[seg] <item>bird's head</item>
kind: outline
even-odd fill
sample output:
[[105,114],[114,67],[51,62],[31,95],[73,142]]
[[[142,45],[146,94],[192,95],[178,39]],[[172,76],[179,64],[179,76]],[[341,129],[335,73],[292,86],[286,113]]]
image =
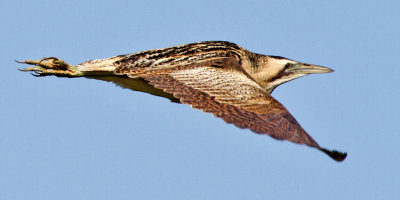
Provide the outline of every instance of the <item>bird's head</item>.
[[300,62],[288,59],[283,57],[273,56],[263,56],[258,64],[258,70],[253,73],[255,80],[260,83],[262,87],[263,87],[270,93],[278,86],[281,84],[309,74],[322,73],[326,73],[333,72],[333,70],[329,68]]

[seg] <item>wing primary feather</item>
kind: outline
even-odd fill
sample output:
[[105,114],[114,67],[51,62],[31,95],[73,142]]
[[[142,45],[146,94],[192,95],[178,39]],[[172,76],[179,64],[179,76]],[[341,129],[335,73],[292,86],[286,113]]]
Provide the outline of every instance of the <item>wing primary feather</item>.
[[346,156],[347,158],[347,153],[345,152],[340,152],[336,150],[328,150],[324,148],[318,148],[318,149],[326,154],[336,161],[340,162],[344,160],[345,160]]

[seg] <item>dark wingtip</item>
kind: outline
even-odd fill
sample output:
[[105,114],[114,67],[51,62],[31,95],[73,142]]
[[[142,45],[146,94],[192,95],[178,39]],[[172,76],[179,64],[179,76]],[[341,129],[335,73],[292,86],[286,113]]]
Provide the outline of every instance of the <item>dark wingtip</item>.
[[347,153],[340,152],[335,150],[329,150],[322,148],[318,149],[325,153],[329,156],[336,161],[340,162],[346,159],[347,155]]

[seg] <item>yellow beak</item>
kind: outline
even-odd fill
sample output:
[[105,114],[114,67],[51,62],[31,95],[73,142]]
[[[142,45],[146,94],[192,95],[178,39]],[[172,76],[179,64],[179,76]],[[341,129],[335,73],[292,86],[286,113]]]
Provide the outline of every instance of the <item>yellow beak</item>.
[[303,63],[295,63],[297,64],[293,64],[287,71],[288,72],[300,73],[305,74],[322,73],[329,73],[335,71],[329,68],[316,65],[314,65]]

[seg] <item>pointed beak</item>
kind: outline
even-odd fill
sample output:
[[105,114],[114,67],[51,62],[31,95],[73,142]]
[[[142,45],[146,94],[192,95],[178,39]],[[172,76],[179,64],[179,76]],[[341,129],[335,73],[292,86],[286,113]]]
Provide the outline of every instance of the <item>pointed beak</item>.
[[303,74],[307,74],[322,73],[329,73],[335,71],[329,68],[316,65],[309,64],[303,63],[296,63],[289,68],[288,72]]

